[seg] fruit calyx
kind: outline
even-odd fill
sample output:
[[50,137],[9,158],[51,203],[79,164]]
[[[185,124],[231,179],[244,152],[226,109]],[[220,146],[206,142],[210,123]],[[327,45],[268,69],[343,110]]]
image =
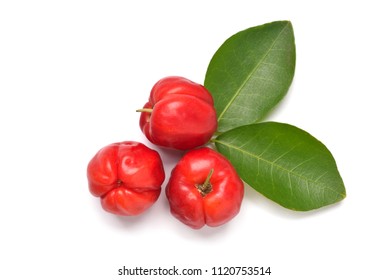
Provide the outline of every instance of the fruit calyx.
[[203,197],[204,197],[212,191],[212,183],[211,185],[210,180],[213,174],[214,170],[213,168],[212,168],[207,176],[207,177],[203,184],[196,184],[196,187],[198,191],[199,191],[202,196]]

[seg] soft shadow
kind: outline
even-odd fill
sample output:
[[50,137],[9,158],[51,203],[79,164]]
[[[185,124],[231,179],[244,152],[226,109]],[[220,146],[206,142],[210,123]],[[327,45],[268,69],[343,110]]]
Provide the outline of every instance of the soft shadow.
[[322,207],[318,209],[307,211],[297,211],[286,208],[267,198],[249,186],[249,185],[245,184],[245,197],[246,203],[252,204],[264,211],[268,212],[282,218],[287,219],[300,219],[311,218],[309,217],[320,215],[336,209],[342,205],[342,201],[334,204]]
[[207,242],[211,242],[216,239],[219,239],[230,231],[229,229],[232,225],[233,222],[231,221],[223,225],[216,227],[210,227],[206,225],[199,229],[194,229],[184,224],[177,219],[171,215],[171,220],[170,227],[175,234],[179,235],[183,238],[189,241],[197,240],[207,240]]
[[102,209],[101,210],[101,214],[100,216],[103,221],[113,227],[120,229],[127,229],[139,227],[147,222],[150,218],[149,219],[150,213],[152,211],[147,211],[137,216],[121,216],[112,214],[107,212]]
[[152,223],[155,218],[161,211],[159,210],[160,206],[159,200],[147,210],[139,215],[135,216],[122,216],[113,214],[106,211],[101,207],[100,200],[96,200],[94,204],[96,209],[95,210],[99,219],[110,227],[115,228],[121,230],[125,230],[138,228],[140,229],[146,225]]

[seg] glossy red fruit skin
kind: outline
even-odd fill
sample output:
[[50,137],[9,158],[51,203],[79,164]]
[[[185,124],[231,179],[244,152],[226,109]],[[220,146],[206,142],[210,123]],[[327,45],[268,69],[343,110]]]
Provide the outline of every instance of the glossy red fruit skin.
[[[178,163],[173,170],[166,189],[166,193],[169,203],[171,212],[178,220],[194,229],[199,229],[206,225],[212,227],[216,227],[225,224],[233,218],[239,213],[244,194],[244,185],[242,181],[232,165],[226,158],[217,152],[207,147],[203,147],[187,152]],[[213,173],[210,179],[210,183],[213,191],[203,196],[196,186],[204,183],[212,168]]]
[[140,118],[140,128],[148,140],[153,143],[160,146],[180,150],[188,150],[203,145],[209,141],[217,128],[217,118],[212,96],[204,86],[193,82],[185,78],[176,76],[171,76],[159,80],[153,87],[150,94],[149,101],[144,105],[143,109],[152,109],[152,112],[142,112]]
[[104,210],[113,214],[125,216],[135,216],[141,214],[153,205],[158,198],[161,192],[161,186],[165,178],[164,168],[159,154],[155,151],[145,146],[144,144],[133,141],[123,141],[125,142],[114,143],[100,149],[90,161],[87,168],[87,176],[89,188],[91,194],[101,199],[101,204]]

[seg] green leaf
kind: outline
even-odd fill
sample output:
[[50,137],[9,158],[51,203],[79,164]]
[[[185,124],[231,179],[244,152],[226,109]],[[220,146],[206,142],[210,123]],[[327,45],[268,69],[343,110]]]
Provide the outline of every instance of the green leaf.
[[243,125],[259,122],[265,117],[286,94],[293,79],[295,66],[295,47],[293,29],[290,21],[279,21],[247,29],[236,34],[226,40],[213,56],[207,70],[204,84],[213,96],[218,117],[218,130],[222,132]]
[[214,140],[217,150],[227,157],[235,167],[239,174],[246,183],[265,196],[283,206],[290,209],[304,211],[315,209],[340,201],[346,196],[345,188],[334,159],[330,152],[322,143],[306,132],[296,127],[287,124],[272,122],[264,122],[257,124],[253,124],[236,128],[220,135]]

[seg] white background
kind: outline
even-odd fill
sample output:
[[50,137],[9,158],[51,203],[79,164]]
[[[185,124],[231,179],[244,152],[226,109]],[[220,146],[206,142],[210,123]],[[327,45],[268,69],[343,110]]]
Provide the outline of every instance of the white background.
[[[388,174],[388,74],[389,52],[387,10],[382,1],[135,1],[0,1],[0,218],[0,279],[153,279],[145,276],[133,277],[117,276],[120,267],[169,268],[175,265],[180,268],[201,268],[210,270],[214,266],[271,266],[272,274],[267,277],[238,277],[245,279],[389,279],[387,264],[389,247],[388,236],[389,191]],[[297,55],[295,79],[287,96],[268,119],[292,124],[306,130],[326,144],[334,155],[347,189],[347,198],[340,203],[317,211],[304,213],[287,210],[266,199],[248,187],[240,214],[226,226],[195,231],[183,225],[170,215],[164,191],[150,211],[136,218],[120,218],[102,211],[98,199],[89,195],[86,178],[86,165],[97,150],[110,143],[125,140],[140,141],[155,149],[143,136],[138,126],[139,115],[134,111],[143,106],[154,83],[161,78],[170,75],[180,75],[202,84],[209,60],[225,39],[241,30],[276,20],[291,20],[295,32]],[[180,154],[159,150],[164,160],[167,177]],[[179,279],[232,279],[207,275]]]

